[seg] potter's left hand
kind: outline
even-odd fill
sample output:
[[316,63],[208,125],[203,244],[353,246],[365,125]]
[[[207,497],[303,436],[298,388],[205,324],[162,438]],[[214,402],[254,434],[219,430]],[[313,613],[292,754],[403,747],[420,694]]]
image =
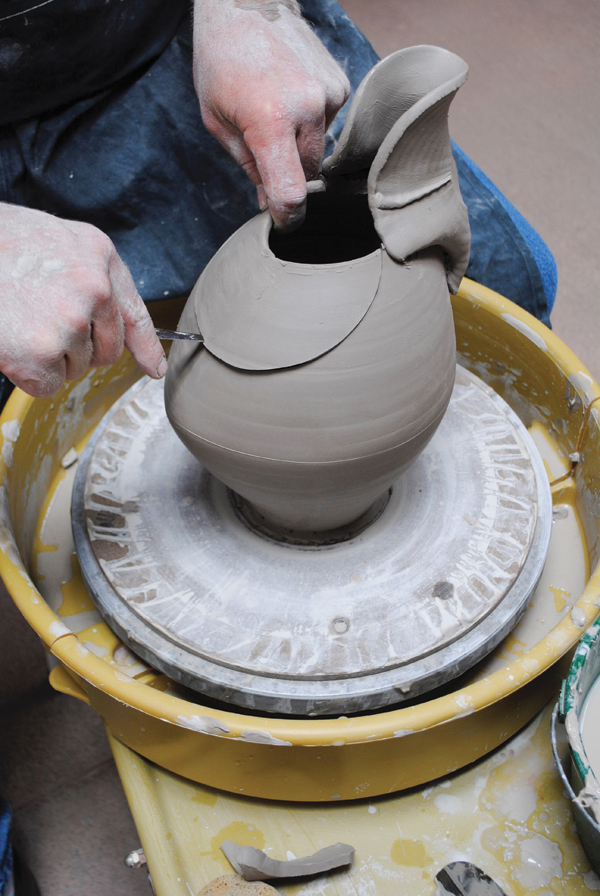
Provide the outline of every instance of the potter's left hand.
[[306,181],[315,177],[320,167],[327,128],[349,95],[349,83],[343,71],[300,15],[296,0],[196,0],[194,23],[194,78],[205,126],[243,167],[256,187],[261,208],[269,207],[276,226],[282,229],[294,229],[304,218],[307,192]]

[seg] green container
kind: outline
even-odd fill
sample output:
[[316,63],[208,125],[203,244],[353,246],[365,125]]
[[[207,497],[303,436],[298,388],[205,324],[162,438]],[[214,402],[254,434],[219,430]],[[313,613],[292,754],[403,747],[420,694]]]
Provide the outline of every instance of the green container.
[[[590,627],[582,637],[573,659],[567,679],[562,684],[559,701],[554,711],[552,721],[552,747],[557,766],[566,789],[571,799],[574,817],[578,833],[586,853],[595,871],[600,875],[600,827],[596,815],[600,816],[600,799],[594,801],[585,795],[593,788],[600,794],[600,784],[591,768],[581,737],[581,712],[588,693],[600,675],[600,616]],[[559,756],[559,742],[566,735],[569,747],[566,763]],[[591,806],[595,802],[596,814]]]

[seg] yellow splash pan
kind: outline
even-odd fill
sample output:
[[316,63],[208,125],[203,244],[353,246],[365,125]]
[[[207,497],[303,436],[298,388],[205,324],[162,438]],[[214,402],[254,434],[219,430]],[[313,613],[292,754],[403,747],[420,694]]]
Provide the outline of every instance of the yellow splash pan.
[[55,399],[35,400],[16,390],[0,418],[0,572],[14,601],[58,662],[49,679],[57,689],[87,701],[101,714],[113,738],[155,763],[191,780],[234,793],[277,800],[322,801],[356,799],[391,793],[439,778],[478,759],[508,739],[532,718],[555,691],[582,631],[594,620],[600,606],[600,429],[596,402],[600,389],[574,354],[549,330],[510,301],[467,279],[453,300],[459,360],[501,394],[529,428],[545,460],[552,488],[556,524],[548,562],[535,598],[518,627],[484,663],[454,683],[448,692],[412,706],[367,716],[329,720],[301,720],[259,717],[202,706],[199,696],[180,688],[150,669],[127,675],[115,657],[121,644],[103,622],[75,634],[68,625],[74,607],[94,610],[77,570],[63,588],[64,604],[54,612],[35,587],[37,556],[49,547],[40,543],[40,527],[57,485],[67,475],[60,463],[71,447],[80,450],[107,409],[140,375],[128,356],[110,368],[89,372],[78,382],[66,385]]

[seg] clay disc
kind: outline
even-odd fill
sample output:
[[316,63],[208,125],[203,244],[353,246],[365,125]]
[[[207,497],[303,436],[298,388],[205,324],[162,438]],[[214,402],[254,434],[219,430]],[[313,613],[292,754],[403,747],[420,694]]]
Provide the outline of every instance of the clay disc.
[[330,351],[355,329],[366,314],[376,295],[381,275],[381,248],[351,261],[314,266],[279,260],[268,247],[268,235],[272,225],[271,217],[266,212],[250,220],[232,236],[207,266],[189,298],[194,304],[197,321],[207,349],[219,359],[236,368],[259,371],[281,369],[306,363]]
[[251,531],[237,513],[229,492],[190,455],[174,434],[165,415],[161,382],[145,379],[136,384],[103,419],[81,460],[73,498],[73,522],[77,551],[87,585],[104,619],[133,650],[166,674],[211,697],[261,711],[300,714],[335,714],[369,710],[413,697],[458,676],[493,649],[518,620],[540,576],[549,543],[551,523],[550,493],[543,465],[527,431],[508,405],[478,378],[459,367],[452,401],[435,437],[407,473],[394,484],[386,508],[368,528],[347,542],[320,548],[281,544]]

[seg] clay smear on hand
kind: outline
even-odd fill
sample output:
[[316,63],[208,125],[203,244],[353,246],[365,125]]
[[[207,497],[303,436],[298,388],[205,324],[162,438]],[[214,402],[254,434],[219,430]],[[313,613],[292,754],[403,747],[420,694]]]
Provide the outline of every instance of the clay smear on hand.
[[258,11],[269,21],[276,21],[280,16],[280,12],[279,7],[282,6],[294,14],[300,16],[301,12],[297,0],[235,0],[235,6],[243,10]]

